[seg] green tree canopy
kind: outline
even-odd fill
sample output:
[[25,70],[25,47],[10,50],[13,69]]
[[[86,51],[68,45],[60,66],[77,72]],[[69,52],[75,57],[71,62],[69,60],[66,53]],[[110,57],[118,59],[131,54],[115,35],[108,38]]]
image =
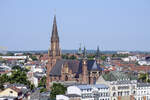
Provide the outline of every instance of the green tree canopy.
[[[23,84],[29,86],[30,89],[32,90],[34,87],[33,83],[32,85],[31,82],[27,79],[27,75],[26,71],[22,70],[18,69],[20,70],[13,70],[11,76],[7,76],[6,74],[0,76],[0,89],[3,89],[3,84],[7,82],[12,83],[10,84],[16,83]],[[18,68],[17,65],[16,68]]]
[[14,56],[14,53],[10,52],[9,52],[5,55],[8,56]]
[[73,55],[68,58],[73,60],[78,58],[77,57]]
[[4,85],[3,87],[4,83],[9,81],[9,77],[5,74],[1,75],[0,76],[0,90],[3,90],[4,89]]
[[42,77],[38,85],[38,87],[42,87],[46,88],[46,76],[45,76],[43,77]]
[[107,56],[102,55],[101,58],[101,60],[105,61],[107,57]]
[[65,93],[67,89],[66,87],[59,83],[54,83],[52,87],[51,88],[50,98],[53,99],[57,98],[56,97],[56,95],[62,94],[66,94]]
[[139,81],[140,80],[143,82],[148,82],[149,81],[148,76],[148,74],[141,73],[139,77]]
[[36,56],[34,56],[30,55],[30,57],[33,61],[37,61],[38,60]]

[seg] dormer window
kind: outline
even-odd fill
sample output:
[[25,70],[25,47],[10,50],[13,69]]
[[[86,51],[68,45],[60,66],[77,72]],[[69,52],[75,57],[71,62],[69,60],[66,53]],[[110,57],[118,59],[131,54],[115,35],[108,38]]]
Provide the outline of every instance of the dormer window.
[[10,93],[13,93],[13,91],[10,91]]

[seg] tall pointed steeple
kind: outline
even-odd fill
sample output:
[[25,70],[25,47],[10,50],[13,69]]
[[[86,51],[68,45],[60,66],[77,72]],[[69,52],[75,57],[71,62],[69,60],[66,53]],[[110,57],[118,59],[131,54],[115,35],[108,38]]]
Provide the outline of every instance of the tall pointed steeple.
[[78,54],[82,54],[82,49],[81,44],[80,42],[80,46],[78,50]]
[[59,42],[59,38],[57,29],[56,16],[55,14],[53,22],[53,27],[52,32],[51,41],[54,41],[52,42],[57,41]]
[[56,15],[55,14],[53,22],[53,26],[51,38],[51,46],[50,55],[48,56],[55,58],[61,58],[61,53],[59,45],[59,39],[57,27],[56,19]]
[[84,46],[83,54],[83,58],[86,59],[87,57],[87,52],[85,47]]
[[100,59],[100,53],[99,46],[97,46],[96,57],[98,59]]

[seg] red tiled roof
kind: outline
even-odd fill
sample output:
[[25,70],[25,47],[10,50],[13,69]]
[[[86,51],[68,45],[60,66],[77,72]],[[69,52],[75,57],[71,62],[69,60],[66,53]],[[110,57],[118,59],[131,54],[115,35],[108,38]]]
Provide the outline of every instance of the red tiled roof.
[[18,93],[22,92],[21,91],[21,90],[15,87],[10,87],[10,88]]
[[150,70],[150,66],[137,66],[135,67],[131,67],[130,70],[133,71],[149,71]]

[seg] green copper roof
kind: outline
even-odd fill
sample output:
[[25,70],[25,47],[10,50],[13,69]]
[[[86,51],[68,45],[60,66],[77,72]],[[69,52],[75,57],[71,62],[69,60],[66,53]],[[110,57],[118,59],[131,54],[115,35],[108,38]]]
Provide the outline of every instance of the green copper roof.
[[136,80],[136,77],[133,76],[125,73],[123,72],[116,71],[112,71],[106,74],[101,75],[103,76],[103,78],[107,81],[113,81],[126,80]]

